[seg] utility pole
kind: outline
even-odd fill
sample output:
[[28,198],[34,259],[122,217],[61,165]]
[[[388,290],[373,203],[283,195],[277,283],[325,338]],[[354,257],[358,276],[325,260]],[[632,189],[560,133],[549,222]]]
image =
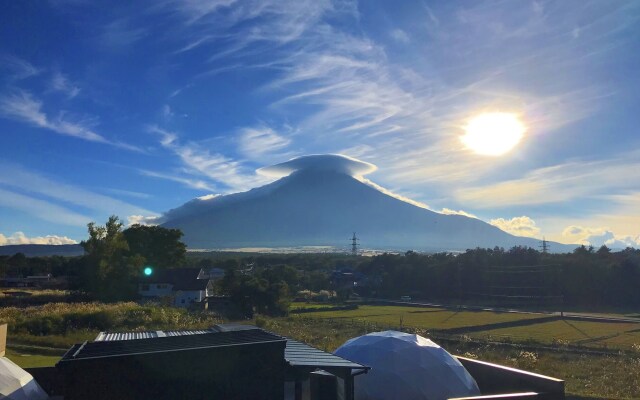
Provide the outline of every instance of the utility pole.
[[359,240],[356,236],[356,234],[354,231],[353,236],[350,240],[351,240],[351,252],[353,256],[357,256],[358,254],[358,252],[357,247],[359,246],[358,241]]

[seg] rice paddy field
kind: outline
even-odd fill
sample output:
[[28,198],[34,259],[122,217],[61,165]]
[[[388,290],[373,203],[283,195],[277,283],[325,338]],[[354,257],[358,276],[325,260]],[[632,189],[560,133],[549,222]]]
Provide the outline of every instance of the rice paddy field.
[[[506,312],[478,311],[459,311],[441,308],[394,306],[362,305],[353,310],[323,311],[320,306],[314,311],[307,310],[301,317],[329,320],[341,320],[364,323],[372,323],[380,326],[413,328],[435,333],[467,336],[473,338],[502,342],[511,342],[527,344],[575,346],[596,350],[632,350],[640,347],[640,323],[589,321],[562,319],[542,314],[529,314]],[[293,307],[302,307],[300,304]]]

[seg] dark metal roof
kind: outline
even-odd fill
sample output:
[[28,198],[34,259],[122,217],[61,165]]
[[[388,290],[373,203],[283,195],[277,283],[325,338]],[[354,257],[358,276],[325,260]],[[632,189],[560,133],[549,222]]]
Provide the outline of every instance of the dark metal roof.
[[252,325],[229,323],[216,325],[207,330],[150,331],[142,332],[101,332],[96,338],[94,342],[74,345],[63,357],[61,361],[80,359],[180,350],[267,342],[272,341],[286,341],[284,357],[288,365],[295,368],[345,369],[366,371],[371,368],[315,348],[295,340],[279,336]]
[[335,355],[315,348],[292,339],[287,339],[285,350],[285,359],[287,363],[293,367],[333,368],[369,370],[371,368]]
[[178,336],[155,337],[149,336],[145,338],[103,340],[74,345],[61,359],[60,363],[83,359],[90,359],[106,357],[112,357],[187,350],[242,345],[277,342],[285,342],[284,338],[260,329],[229,332],[210,332],[206,334],[190,334]]
[[[369,370],[371,368],[318,349],[298,341],[286,337],[285,358],[286,362],[293,367],[326,368]],[[240,331],[250,329],[259,329],[253,325],[233,324],[220,324],[211,328],[223,332]]]

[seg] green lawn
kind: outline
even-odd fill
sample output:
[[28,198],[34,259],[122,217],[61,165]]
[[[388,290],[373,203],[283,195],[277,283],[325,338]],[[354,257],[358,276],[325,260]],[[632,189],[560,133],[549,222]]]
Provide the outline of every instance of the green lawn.
[[54,366],[61,357],[63,355],[50,355],[36,354],[35,352],[13,349],[6,349],[6,357],[21,367],[24,368],[43,367]]

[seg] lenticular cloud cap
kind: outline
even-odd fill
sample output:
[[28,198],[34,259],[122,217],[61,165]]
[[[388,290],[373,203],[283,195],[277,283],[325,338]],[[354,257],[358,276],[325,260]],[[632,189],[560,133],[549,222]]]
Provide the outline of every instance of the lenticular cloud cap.
[[303,170],[308,171],[329,171],[343,173],[352,176],[362,176],[374,172],[377,168],[376,166],[367,162],[343,155],[337,154],[320,154],[318,155],[309,155],[295,158],[282,163],[266,167],[261,168],[257,171],[263,175],[278,177],[286,176],[294,172]]
[[369,334],[351,339],[336,350],[335,354],[350,360],[370,366],[371,370],[365,375],[355,377],[355,390],[356,400],[390,400],[394,399],[415,400],[442,400],[454,397],[463,397],[480,395],[480,391],[475,381],[458,360],[432,341],[418,335],[394,331],[383,331]]

